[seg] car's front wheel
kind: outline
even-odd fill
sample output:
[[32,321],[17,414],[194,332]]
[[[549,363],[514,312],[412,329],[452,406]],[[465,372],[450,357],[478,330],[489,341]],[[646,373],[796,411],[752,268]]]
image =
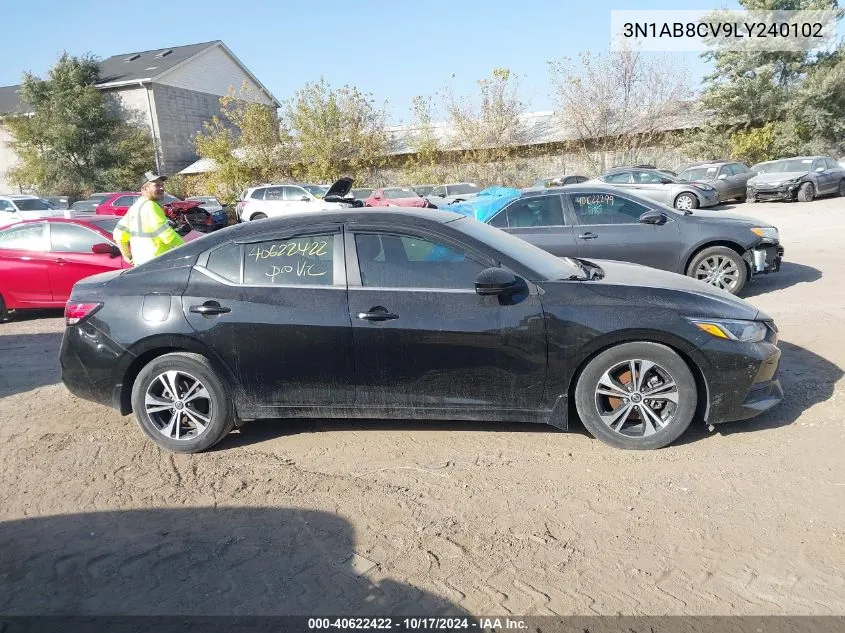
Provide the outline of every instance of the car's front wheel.
[[697,407],[697,392],[694,378],[689,368],[676,352],[661,344],[651,342],[622,343],[600,353],[589,362],[578,379],[575,391],[575,403],[580,419],[591,434],[598,439],[616,448],[640,450],[661,448],[675,441],[690,425]]
[[812,182],[806,182],[801,185],[797,194],[797,198],[799,202],[810,202],[814,199],[815,195],[815,188]]
[[154,359],[139,372],[132,389],[132,406],[137,421],[145,433],[159,446],[170,451],[188,453],[194,453],[206,450],[218,442],[233,429],[235,422],[234,408],[230,394],[206,358],[198,354],[178,352],[163,355]]
[[681,193],[675,200],[674,205],[676,209],[683,210],[690,210],[698,208],[699,204],[698,198],[694,194],[688,193]]
[[748,268],[745,262],[739,254],[731,248],[723,246],[712,246],[704,249],[697,253],[690,263],[687,271],[687,275],[736,295],[742,290],[748,279]]

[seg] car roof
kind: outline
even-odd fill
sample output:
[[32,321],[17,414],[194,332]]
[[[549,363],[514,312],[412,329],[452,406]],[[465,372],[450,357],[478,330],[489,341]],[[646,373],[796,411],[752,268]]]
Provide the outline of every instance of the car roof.
[[523,197],[530,197],[550,193],[568,193],[580,191],[595,191],[612,195],[637,195],[636,191],[624,191],[612,186],[601,184],[590,184],[585,182],[568,185],[542,188],[528,188],[520,190]]
[[26,194],[4,194],[0,196],[0,197],[13,200],[20,199],[43,199],[38,196]]
[[684,165],[683,169],[694,167],[713,166],[720,166],[726,164],[739,163],[742,161],[732,160],[712,160],[708,161],[700,161],[694,162]]

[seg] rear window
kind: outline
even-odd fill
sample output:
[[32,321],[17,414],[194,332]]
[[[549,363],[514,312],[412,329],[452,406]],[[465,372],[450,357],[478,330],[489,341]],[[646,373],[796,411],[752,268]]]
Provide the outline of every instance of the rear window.
[[254,190],[250,196],[251,199],[264,199],[266,188],[258,188]]
[[53,209],[45,200],[35,198],[37,199],[16,199],[12,201],[20,211],[48,211]]

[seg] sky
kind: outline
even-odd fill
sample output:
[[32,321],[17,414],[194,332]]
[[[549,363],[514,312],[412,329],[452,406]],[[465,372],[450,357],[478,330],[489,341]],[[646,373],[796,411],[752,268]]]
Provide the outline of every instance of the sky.
[[[489,75],[493,68],[506,67],[520,75],[522,95],[530,111],[554,109],[546,63],[586,51],[599,52],[609,50],[610,12],[614,9],[677,9],[677,0],[590,0],[570,3],[548,0],[393,0],[328,1],[192,0],[157,4],[103,0],[6,0],[3,11],[4,29],[4,53],[0,59],[0,85],[18,84],[25,70],[42,77],[63,51],[73,54],[91,53],[99,57],[221,39],[280,101],[290,98],[304,83],[324,77],[333,87],[349,84],[371,94],[378,104],[386,103],[389,123],[399,125],[411,122],[410,104],[415,95],[434,95],[449,82],[457,94],[472,94],[477,80]],[[708,68],[696,53],[672,53],[673,59],[685,67],[696,87]],[[736,0],[693,0],[685,9],[738,8]]]

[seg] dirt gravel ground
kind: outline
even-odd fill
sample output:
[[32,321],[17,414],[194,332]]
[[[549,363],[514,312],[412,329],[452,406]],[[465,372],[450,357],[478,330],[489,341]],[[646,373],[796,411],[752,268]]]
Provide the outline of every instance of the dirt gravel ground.
[[843,375],[845,364],[845,199],[835,198],[810,203],[737,205],[736,210],[777,224],[787,252],[781,273],[753,280],[746,298],[776,318],[782,336],[784,404],[755,420],[723,426],[711,434],[697,423],[674,446],[655,452],[622,452],[599,443],[578,428],[568,434],[541,426],[471,423],[272,421],[250,424],[208,453],[192,456],[166,454],[147,441],[130,417],[72,397],[58,381],[57,355],[63,324],[58,313],[24,316],[0,325],[0,614],[388,614],[392,613],[710,615],[845,614],[845,431]]

